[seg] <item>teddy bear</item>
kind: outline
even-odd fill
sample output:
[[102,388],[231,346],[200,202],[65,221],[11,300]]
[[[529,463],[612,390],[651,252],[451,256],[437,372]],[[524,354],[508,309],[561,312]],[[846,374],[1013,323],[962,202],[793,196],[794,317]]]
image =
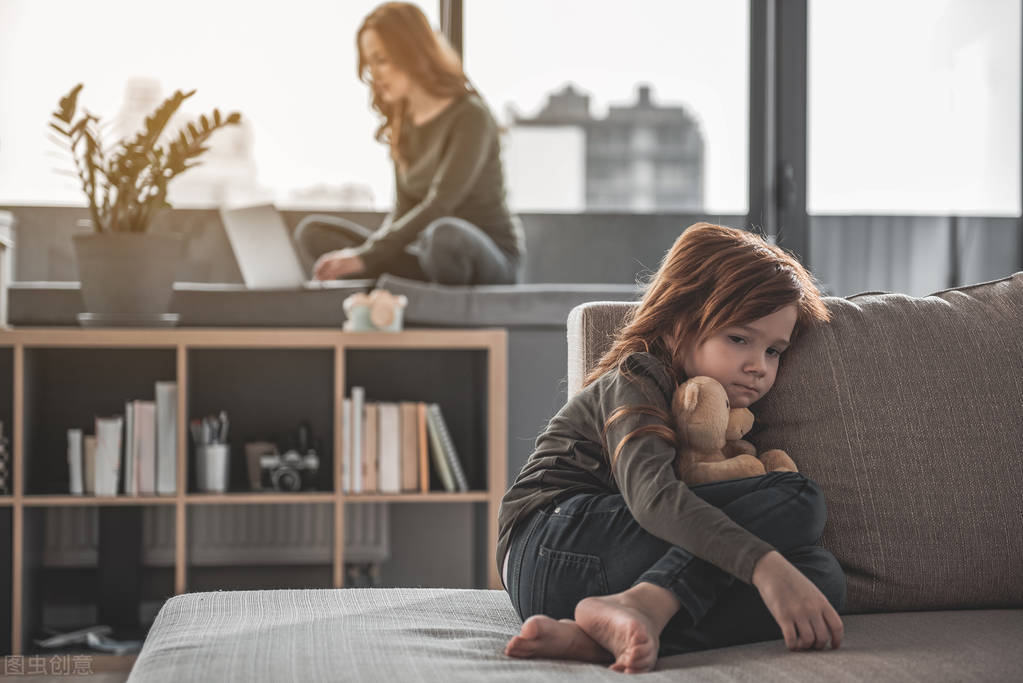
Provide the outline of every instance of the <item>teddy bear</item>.
[[407,297],[403,295],[394,295],[383,289],[375,289],[368,294],[362,293],[352,294],[344,300],[342,305],[346,318],[343,329],[347,331],[400,331],[402,327],[403,312],[408,302]]
[[676,467],[679,479],[688,484],[697,484],[762,475],[769,471],[798,471],[794,461],[783,451],[776,448],[758,455],[754,445],[740,438],[751,429],[754,420],[752,412],[745,408],[731,409],[725,388],[711,377],[699,376],[690,379],[678,386],[674,394],[671,407],[675,419],[679,445]]

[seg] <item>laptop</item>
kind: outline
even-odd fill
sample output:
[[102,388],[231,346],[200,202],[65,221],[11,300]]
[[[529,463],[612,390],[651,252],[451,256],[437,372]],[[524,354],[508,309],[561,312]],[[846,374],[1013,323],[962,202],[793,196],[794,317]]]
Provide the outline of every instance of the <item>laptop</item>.
[[271,203],[234,208],[220,207],[220,216],[247,289],[319,288],[323,283],[309,279],[283,218]]

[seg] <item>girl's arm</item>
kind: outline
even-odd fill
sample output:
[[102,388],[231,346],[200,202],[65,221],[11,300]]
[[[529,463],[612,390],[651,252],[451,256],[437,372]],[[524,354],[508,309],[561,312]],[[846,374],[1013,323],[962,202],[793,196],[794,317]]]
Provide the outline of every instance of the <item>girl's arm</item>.
[[812,582],[776,551],[770,551],[755,564],[752,580],[765,604],[781,628],[787,647],[791,650],[812,648],[823,649],[830,639],[832,650],[839,647],[844,635],[844,628],[840,617],[827,599]]
[[[675,469],[676,446],[655,434],[644,434],[626,441],[612,466],[614,478],[632,514],[644,529],[665,541],[683,548],[747,583],[752,583],[753,568],[757,561],[775,548],[733,521],[722,511],[693,493],[677,476]],[[638,354],[629,358],[631,378],[620,377],[608,385],[602,397],[599,410],[604,420],[620,407],[646,405],[668,414],[674,383],[666,368],[650,355]],[[606,435],[606,448],[612,455],[629,433],[640,427],[661,422],[657,417],[647,414],[631,414],[611,424]]]

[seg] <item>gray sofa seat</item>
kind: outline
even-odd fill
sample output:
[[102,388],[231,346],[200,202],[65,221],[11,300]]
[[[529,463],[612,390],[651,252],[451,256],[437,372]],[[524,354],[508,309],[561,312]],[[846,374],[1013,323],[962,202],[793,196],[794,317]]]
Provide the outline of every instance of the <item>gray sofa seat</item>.
[[[624,676],[600,664],[561,661],[514,659],[502,654],[507,641],[520,630],[520,622],[504,591],[424,589],[313,590],[243,591],[187,594],[170,599],[161,610],[130,675],[129,682],[145,683],[189,681],[436,681],[444,683],[494,681],[622,681]],[[643,681],[737,681],[817,683],[821,681],[1015,681],[1023,667],[1023,650],[1017,641],[1023,629],[1023,609],[850,615],[845,618],[845,641],[839,650],[788,652],[782,639],[661,658],[655,671],[641,676]]]

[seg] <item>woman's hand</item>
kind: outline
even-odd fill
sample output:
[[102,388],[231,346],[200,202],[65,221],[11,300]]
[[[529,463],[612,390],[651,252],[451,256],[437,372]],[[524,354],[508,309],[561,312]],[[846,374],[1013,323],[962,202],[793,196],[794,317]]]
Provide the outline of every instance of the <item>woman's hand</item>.
[[830,638],[832,649],[839,648],[843,637],[844,628],[840,617],[820,590],[777,551],[770,551],[755,564],[752,580],[768,609],[781,628],[786,644],[791,651],[811,648],[824,649]]
[[313,267],[313,277],[317,280],[331,280],[345,277],[362,271],[365,267],[363,260],[351,249],[342,249],[325,253],[319,257]]

